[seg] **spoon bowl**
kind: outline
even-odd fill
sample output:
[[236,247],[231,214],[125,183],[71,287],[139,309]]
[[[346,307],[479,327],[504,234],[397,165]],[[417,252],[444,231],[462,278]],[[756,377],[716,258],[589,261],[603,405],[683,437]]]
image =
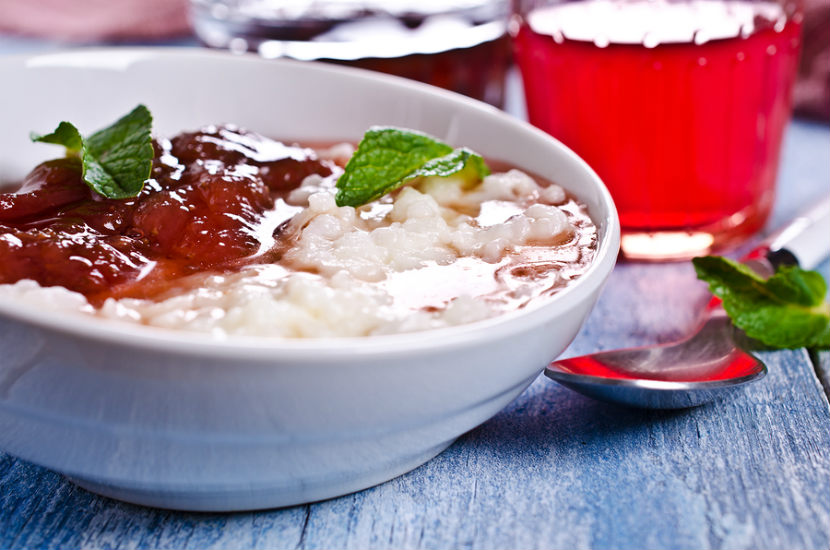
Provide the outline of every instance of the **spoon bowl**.
[[680,341],[663,345],[632,348],[597,353],[553,362],[544,371],[548,377],[573,390],[596,399],[632,407],[660,409],[674,409],[694,407],[722,397],[764,377],[768,370],[762,362],[736,345],[735,330],[722,308],[712,311],[707,319],[693,336]]

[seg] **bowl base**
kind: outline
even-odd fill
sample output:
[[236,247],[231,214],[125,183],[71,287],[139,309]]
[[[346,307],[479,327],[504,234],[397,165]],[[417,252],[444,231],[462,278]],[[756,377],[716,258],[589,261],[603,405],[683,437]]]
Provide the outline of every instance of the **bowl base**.
[[307,481],[291,485],[279,484],[267,487],[233,486],[221,488],[174,488],[148,485],[142,486],[132,486],[118,485],[89,478],[65,476],[69,481],[86,490],[106,497],[138,505],[184,511],[217,512],[231,512],[257,510],[293,506],[333,498],[362,490],[382,483],[415,469],[441,453],[454,442],[453,438],[425,451],[365,472],[346,477],[326,478],[311,483]]

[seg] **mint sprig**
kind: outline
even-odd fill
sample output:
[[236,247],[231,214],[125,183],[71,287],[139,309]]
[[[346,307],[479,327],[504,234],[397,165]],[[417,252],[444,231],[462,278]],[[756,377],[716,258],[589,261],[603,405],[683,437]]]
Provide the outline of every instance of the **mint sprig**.
[[64,121],[59,123],[58,127],[51,134],[40,135],[33,132],[30,133],[30,139],[34,142],[41,142],[62,145],[66,148],[68,153],[76,153],[82,150],[83,143],[83,139],[77,128],[71,123]]
[[111,125],[84,138],[79,131],[72,123],[63,120],[52,133],[42,135],[30,133],[31,141],[62,145],[67,149],[67,153],[80,155],[83,167],[83,180],[95,191],[106,198],[121,199],[137,196],[141,191],[145,182],[150,176],[154,154],[151,137],[152,115],[144,105],[139,105],[129,113]]
[[692,260],[698,278],[708,283],[711,292],[723,301],[723,306],[735,325],[751,337],[769,346],[777,348],[830,348],[830,306],[825,300],[828,286],[819,272],[804,270],[796,266],[780,266],[769,279],[764,279],[747,266],[720,256],[697,257]]
[[489,169],[480,155],[466,148],[455,149],[444,143],[420,132],[390,127],[373,127],[366,132],[356,151],[346,166],[343,174],[337,182],[336,202],[338,206],[358,206],[363,205],[422,177],[436,176],[445,177],[470,169],[473,177],[480,178],[490,174]]

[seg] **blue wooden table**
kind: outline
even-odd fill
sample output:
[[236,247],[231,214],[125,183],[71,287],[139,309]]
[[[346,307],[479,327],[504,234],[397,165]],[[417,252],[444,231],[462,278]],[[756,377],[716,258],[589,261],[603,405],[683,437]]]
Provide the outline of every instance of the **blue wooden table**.
[[[760,353],[771,371],[765,379],[729,399],[688,411],[669,412],[629,410],[591,401],[542,377],[499,415],[462,437],[445,452],[415,471],[360,493],[310,505],[256,513],[212,514],[177,513],[122,504],[84,491],[53,472],[0,453],[0,548],[683,548],[830,548],[830,354],[798,350]],[[619,263],[597,307],[566,355],[676,339],[691,330],[708,295],[688,263],[649,264]],[[772,229],[830,190],[830,127],[797,121],[788,129],[779,181],[779,197],[768,229]],[[0,53],[20,49],[21,42],[0,38]],[[821,271],[830,276],[830,263],[825,262]]]

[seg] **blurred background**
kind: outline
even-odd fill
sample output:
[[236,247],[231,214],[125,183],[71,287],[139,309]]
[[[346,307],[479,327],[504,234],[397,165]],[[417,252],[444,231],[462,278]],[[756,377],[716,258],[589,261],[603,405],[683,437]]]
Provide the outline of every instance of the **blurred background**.
[[[55,48],[100,45],[122,45],[203,46],[240,52],[253,51],[265,57],[291,57],[299,59],[323,59],[330,62],[354,65],[424,81],[480,99],[503,108],[505,104],[505,78],[510,74],[511,56],[508,31],[511,3],[497,0],[405,0],[399,1],[299,0],[0,0],[0,54],[36,52]],[[830,0],[804,0],[803,42],[797,82],[793,94],[795,115],[830,123]]]

